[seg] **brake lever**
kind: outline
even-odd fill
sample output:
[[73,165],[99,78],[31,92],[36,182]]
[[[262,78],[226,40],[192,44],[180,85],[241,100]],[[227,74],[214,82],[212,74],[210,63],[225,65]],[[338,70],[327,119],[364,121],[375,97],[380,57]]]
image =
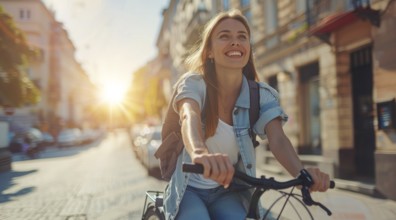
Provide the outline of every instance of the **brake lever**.
[[311,206],[313,205],[318,206],[324,210],[327,214],[329,216],[333,215],[332,214],[332,213],[327,207],[320,203],[313,200],[311,196],[309,191],[309,187],[304,186],[301,190],[303,199],[303,201],[306,205]]

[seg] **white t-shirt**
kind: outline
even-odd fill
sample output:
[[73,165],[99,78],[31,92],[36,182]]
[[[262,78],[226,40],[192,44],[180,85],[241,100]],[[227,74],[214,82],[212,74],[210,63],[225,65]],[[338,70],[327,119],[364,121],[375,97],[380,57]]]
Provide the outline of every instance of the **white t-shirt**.
[[[220,119],[218,125],[214,135],[206,140],[206,145],[210,153],[220,153],[228,155],[232,164],[236,164],[238,160],[239,149],[234,132],[233,126],[226,123],[221,120]],[[204,178],[203,175],[197,174],[191,174],[189,181],[189,185],[197,188],[206,189],[214,188],[220,185],[213,180]]]

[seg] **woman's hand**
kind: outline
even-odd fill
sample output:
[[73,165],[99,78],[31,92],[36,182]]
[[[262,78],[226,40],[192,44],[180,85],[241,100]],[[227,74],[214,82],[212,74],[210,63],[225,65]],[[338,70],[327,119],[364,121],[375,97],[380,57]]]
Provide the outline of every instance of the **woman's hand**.
[[207,150],[202,151],[197,151],[193,152],[191,156],[192,158],[192,162],[202,164],[204,168],[204,172],[203,175],[205,178],[209,178],[215,181],[226,188],[229,186],[234,174],[234,168],[228,156],[228,155],[219,153],[213,154],[207,152]]
[[310,191],[313,192],[317,191],[324,192],[328,189],[330,184],[330,180],[329,175],[321,171],[317,168],[306,168],[306,169],[311,176],[314,182],[314,184],[310,187]]

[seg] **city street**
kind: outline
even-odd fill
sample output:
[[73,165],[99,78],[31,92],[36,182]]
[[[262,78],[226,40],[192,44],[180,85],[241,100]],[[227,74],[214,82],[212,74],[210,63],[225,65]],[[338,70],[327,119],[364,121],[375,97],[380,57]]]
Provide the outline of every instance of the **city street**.
[[[225,152],[234,162],[243,157],[246,169],[257,168],[256,175],[282,182],[292,180],[298,170],[312,166],[329,175],[336,184],[335,189],[305,195],[303,200],[299,187],[284,190],[267,190],[259,187],[255,195],[260,195],[261,204],[274,219],[365,220],[396,220],[396,63],[393,58],[396,54],[396,0],[299,0],[257,1],[149,0],[143,1],[85,0],[0,0],[0,220],[130,220],[141,219],[147,192],[163,192],[168,183],[152,175],[158,172],[159,161],[153,156],[161,144],[161,137],[173,141],[156,126],[168,121],[179,122],[171,118],[173,107],[181,105],[178,100],[195,99],[200,107],[198,113],[194,107],[188,110],[201,117],[205,134],[221,141],[221,146],[208,144],[208,150],[214,153]],[[254,149],[245,144],[254,132],[261,137],[270,136]],[[193,130],[195,117],[186,117],[187,130]],[[191,134],[188,141],[196,143],[203,141]],[[229,142],[240,147],[240,151],[228,148]],[[223,126],[218,126],[220,119],[227,131],[218,133]],[[277,124],[279,118],[285,126],[281,129]],[[252,197],[254,205],[259,202],[259,197]],[[185,191],[177,186],[177,193]],[[301,159],[296,160],[293,150]]]
[[[41,154],[39,159],[29,160],[19,157],[14,158],[11,172],[0,173],[0,219],[15,220],[39,220],[43,219],[54,220],[62,220],[71,219],[75,220],[86,219],[121,220],[140,219],[146,190],[163,190],[166,183],[147,176],[145,168],[136,160],[132,150],[130,140],[126,132],[119,130],[109,134],[102,140],[88,146],[58,149],[49,149]],[[321,209],[315,208],[311,209],[315,219],[360,220],[390,220],[396,218],[396,202],[387,200],[373,198],[360,194],[338,189],[334,189],[324,193],[314,193],[313,198],[326,205],[334,214],[328,218]],[[263,199],[267,201],[274,201],[275,193],[265,193]]]
[[145,190],[162,190],[165,186],[164,182],[159,181],[154,178],[148,177],[144,168],[135,158],[130,146],[130,141],[126,133],[115,132],[108,135],[102,142],[88,146],[56,150],[51,149],[41,155],[41,159],[12,162],[12,172],[0,173],[0,219],[15,220],[39,220],[46,219],[50,220],[77,219],[98,219],[109,220],[116,219],[121,220],[140,219],[145,197]]

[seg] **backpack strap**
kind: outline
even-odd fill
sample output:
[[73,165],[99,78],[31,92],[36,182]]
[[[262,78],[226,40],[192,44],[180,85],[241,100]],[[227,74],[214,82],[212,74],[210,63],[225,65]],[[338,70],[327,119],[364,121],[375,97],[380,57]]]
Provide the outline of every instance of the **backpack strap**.
[[249,132],[254,146],[255,147],[259,145],[259,143],[256,139],[256,135],[253,131],[253,127],[259,117],[259,112],[260,106],[259,101],[260,103],[260,94],[259,87],[257,82],[252,80],[248,80],[250,97],[249,119],[250,124],[250,128]]

